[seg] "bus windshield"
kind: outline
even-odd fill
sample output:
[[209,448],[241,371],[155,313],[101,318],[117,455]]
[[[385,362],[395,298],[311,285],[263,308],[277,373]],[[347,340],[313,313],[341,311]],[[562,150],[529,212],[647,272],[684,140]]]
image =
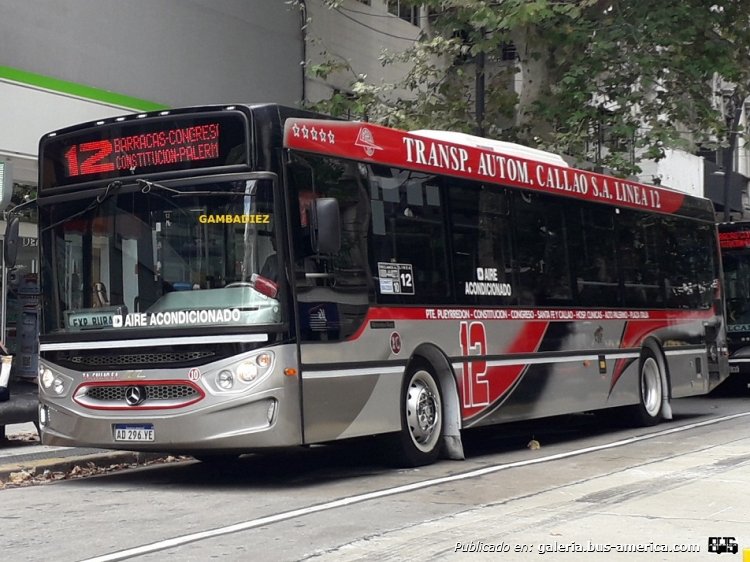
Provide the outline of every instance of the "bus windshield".
[[727,320],[730,331],[750,331],[750,248],[740,248],[738,249],[723,249],[722,255],[724,274],[727,315]]
[[147,182],[114,190],[99,202],[90,197],[42,207],[39,211],[45,273],[42,281],[44,294],[42,334],[80,332],[86,330],[150,330],[194,328],[216,329],[281,322],[275,251],[274,210],[272,183],[267,180],[207,182],[180,182],[178,190]]

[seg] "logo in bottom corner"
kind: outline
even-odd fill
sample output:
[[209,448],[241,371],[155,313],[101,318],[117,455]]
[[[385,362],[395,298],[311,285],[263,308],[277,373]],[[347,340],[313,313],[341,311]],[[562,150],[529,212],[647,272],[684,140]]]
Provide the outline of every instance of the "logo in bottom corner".
[[[708,537],[708,552],[719,554],[726,553],[736,554],[738,551],[738,546],[735,537]],[[744,552],[743,557],[744,559]]]

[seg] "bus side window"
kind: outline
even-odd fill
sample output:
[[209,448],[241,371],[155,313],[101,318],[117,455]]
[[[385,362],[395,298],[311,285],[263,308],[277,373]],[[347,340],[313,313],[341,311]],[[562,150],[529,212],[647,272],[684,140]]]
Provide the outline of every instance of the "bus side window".
[[567,223],[564,211],[568,208],[560,198],[516,191],[513,202],[514,248],[514,260],[518,281],[520,305],[570,305],[572,297],[571,280],[571,268],[569,256]]
[[664,221],[663,260],[667,269],[668,281],[665,285],[667,306],[674,308],[710,308],[713,296],[716,265],[709,252],[686,251],[685,248],[695,248],[708,247],[711,242],[711,226],[705,225],[699,226],[679,218],[669,218]]
[[614,211],[610,208],[600,207],[592,204],[578,206],[568,222],[570,241],[568,250],[574,263],[576,298],[578,304],[582,306],[611,306],[620,304],[619,280],[616,256],[616,243],[614,227]]
[[[508,195],[502,187],[449,179],[447,194],[449,201],[448,210],[450,217],[449,233],[452,239],[451,245],[456,297],[459,303],[477,305],[504,305],[515,304],[519,287],[514,287],[512,279],[511,240]],[[487,277],[490,284],[484,284]]]
[[658,245],[660,237],[655,221],[643,212],[634,210],[621,209],[621,215],[618,227],[619,231],[617,248],[618,252],[623,292],[623,302],[624,306],[641,307],[654,307],[663,306],[664,296],[662,273],[662,264],[659,258]]
[[450,294],[446,233],[443,197],[440,183],[432,176],[424,173],[390,168],[374,167],[370,176],[370,201],[372,217],[372,257],[373,267],[387,269],[388,264],[398,264],[402,274],[399,280],[391,279],[377,280],[376,287],[380,301],[385,303],[421,304],[445,302]]

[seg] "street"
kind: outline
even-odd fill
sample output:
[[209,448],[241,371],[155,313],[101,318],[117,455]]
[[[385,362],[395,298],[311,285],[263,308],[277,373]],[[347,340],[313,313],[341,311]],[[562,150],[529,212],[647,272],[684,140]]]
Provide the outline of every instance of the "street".
[[[571,560],[594,559],[598,551],[615,560],[707,560],[709,537],[733,537],[740,551],[750,545],[750,514],[742,490],[750,474],[750,408],[745,397],[709,396],[674,401],[675,420],[647,429],[631,429],[587,414],[468,432],[465,438],[467,461],[445,461],[417,470],[396,470],[378,457],[379,448],[367,441],[248,457],[231,466],[212,466],[192,461],[128,470],[96,477],[1,491],[6,557],[11,560],[154,560],[177,555],[181,560],[248,559],[261,555],[265,560],[429,560],[503,556],[514,561],[553,556]],[[527,447],[533,438],[540,448]]]

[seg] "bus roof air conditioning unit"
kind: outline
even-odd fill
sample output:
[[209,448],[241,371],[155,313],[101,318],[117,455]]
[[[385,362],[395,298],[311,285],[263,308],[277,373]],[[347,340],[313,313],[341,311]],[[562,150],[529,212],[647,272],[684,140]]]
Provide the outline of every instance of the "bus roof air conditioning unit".
[[438,130],[414,130],[409,133],[436,140],[458,144],[491,151],[514,157],[538,161],[562,167],[570,167],[562,157],[553,153],[509,142],[490,139],[464,133]]

